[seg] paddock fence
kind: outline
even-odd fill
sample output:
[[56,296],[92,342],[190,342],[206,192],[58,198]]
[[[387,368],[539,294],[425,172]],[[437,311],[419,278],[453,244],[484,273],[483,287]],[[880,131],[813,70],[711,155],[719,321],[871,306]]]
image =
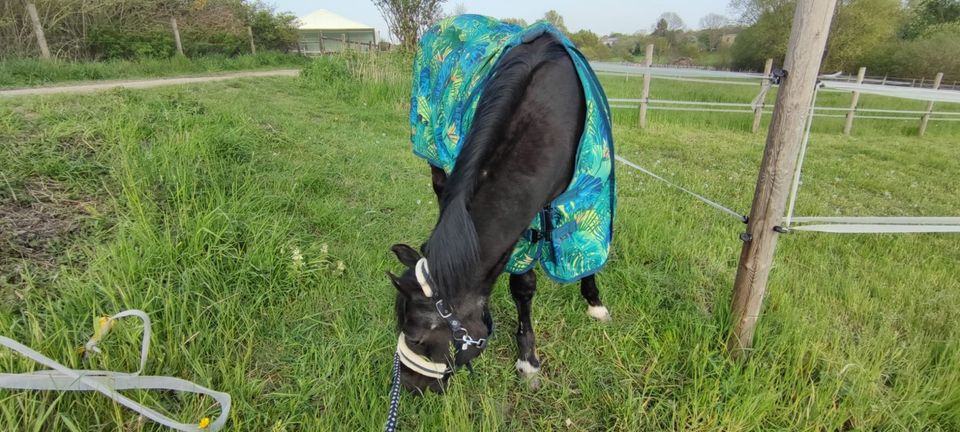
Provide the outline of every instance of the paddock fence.
[[[753,132],[759,132],[762,116],[772,114],[772,106],[765,102],[770,89],[777,87],[776,72],[771,69],[772,61],[768,59],[764,73],[726,71],[647,64],[642,65],[621,63],[590,62],[597,75],[624,77],[644,77],[643,93],[640,98],[628,98],[614,97],[608,98],[612,109],[640,109],[638,121],[641,127],[646,127],[648,110],[687,112],[736,113],[754,116]],[[946,87],[941,86],[942,73],[932,80],[864,76],[865,69],[861,68],[859,75],[824,74],[820,76],[818,92],[832,92],[853,93],[851,107],[814,106],[813,117],[848,119],[842,133],[849,135],[854,119],[918,122],[920,136],[924,133],[928,122],[951,122],[960,121],[960,111],[934,110],[934,102],[960,103],[960,91],[956,91],[957,81]],[[723,86],[751,86],[757,88],[756,97],[750,102],[728,102],[685,100],[675,100],[654,97],[648,83],[650,79],[674,81]],[[927,109],[893,109],[861,107],[858,102],[860,93],[904,99],[909,99],[928,102]]]

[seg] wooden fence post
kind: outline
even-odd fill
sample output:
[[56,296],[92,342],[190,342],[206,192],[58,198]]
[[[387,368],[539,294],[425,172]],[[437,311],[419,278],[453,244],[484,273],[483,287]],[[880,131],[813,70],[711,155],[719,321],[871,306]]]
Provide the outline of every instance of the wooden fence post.
[[[854,91],[852,97],[851,105],[846,117],[846,122],[843,131],[843,135],[849,135],[852,129],[855,113],[858,103],[860,94],[859,91]],[[866,67],[861,67],[858,72],[856,83],[859,85],[863,83],[866,70]]]
[[793,175],[796,168],[807,116],[809,112],[836,0],[798,0],[784,64],[787,75],[780,85],[767,139],[746,233],[741,238],[744,242],[735,280],[732,308],[732,329],[726,344],[729,352],[734,359],[744,358],[752,345],[754,330],[759,317],[779,234],[777,230],[782,222]]
[[[923,136],[925,133],[931,113],[934,107],[934,102],[930,101],[927,106],[926,113],[922,117],[919,129],[919,136]],[[943,76],[943,72],[939,72],[936,76],[933,85],[933,89],[935,90],[939,89]]]
[[[639,115],[639,125],[641,128],[645,128],[647,123],[647,116],[648,104],[652,74],[648,71],[644,75],[643,87]],[[652,65],[654,52],[654,44],[648,44],[646,47],[644,62],[645,67],[649,69]]]
[[320,50],[321,54],[325,54],[324,36],[322,32],[320,32],[319,35],[320,46]]
[[47,42],[45,38],[45,34],[37,12],[37,10],[33,2],[27,1],[26,4],[26,8],[30,17],[35,35],[37,40],[42,59],[48,59],[51,57]]
[[247,33],[248,33],[251,50],[252,55],[256,55],[256,48],[254,40],[253,32],[252,31],[252,27],[248,25],[247,28]]
[[765,106],[765,102],[766,96],[771,86],[770,76],[772,71],[773,58],[766,60],[764,68],[763,78],[761,84],[761,91],[757,98],[757,102],[754,108],[754,118],[752,128],[752,133],[757,133],[761,125],[763,109]]
[[176,48],[179,55],[183,56],[184,54],[183,48],[176,18],[171,15],[170,21],[171,19],[171,25],[174,37]]

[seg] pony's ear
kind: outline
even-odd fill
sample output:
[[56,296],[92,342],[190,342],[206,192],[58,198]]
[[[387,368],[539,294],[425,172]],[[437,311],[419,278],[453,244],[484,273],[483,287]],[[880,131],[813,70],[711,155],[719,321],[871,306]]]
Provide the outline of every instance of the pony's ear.
[[409,285],[412,284],[406,284],[397,276],[390,272],[387,272],[387,274],[395,288],[401,293],[405,295],[410,299],[417,291],[415,287]]
[[408,245],[402,244],[396,244],[391,247],[391,251],[396,255],[400,262],[409,268],[413,268],[421,258],[421,255]]

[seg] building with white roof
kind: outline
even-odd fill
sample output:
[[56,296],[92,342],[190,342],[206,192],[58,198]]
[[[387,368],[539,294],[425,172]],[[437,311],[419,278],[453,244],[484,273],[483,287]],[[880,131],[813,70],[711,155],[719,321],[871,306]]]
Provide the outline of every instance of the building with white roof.
[[321,9],[299,18],[299,46],[302,53],[313,55],[342,51],[348,49],[362,51],[377,50],[377,44],[376,31],[373,27],[350,20],[327,10]]

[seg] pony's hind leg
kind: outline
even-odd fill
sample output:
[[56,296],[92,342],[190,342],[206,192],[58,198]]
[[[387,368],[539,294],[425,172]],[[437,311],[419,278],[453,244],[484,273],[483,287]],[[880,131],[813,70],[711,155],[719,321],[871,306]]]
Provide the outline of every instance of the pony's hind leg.
[[516,368],[520,376],[529,380],[531,387],[535,388],[539,386],[539,381],[537,377],[540,367],[540,362],[536,355],[534,331],[532,327],[531,310],[531,305],[536,289],[536,276],[532,270],[522,274],[510,276],[510,290],[518,312],[518,329],[516,335],[518,347],[518,359],[516,363]]
[[599,290],[596,283],[595,275],[591,275],[581,279],[581,293],[588,304],[587,314],[591,317],[600,321],[611,321],[610,311],[601,303]]

